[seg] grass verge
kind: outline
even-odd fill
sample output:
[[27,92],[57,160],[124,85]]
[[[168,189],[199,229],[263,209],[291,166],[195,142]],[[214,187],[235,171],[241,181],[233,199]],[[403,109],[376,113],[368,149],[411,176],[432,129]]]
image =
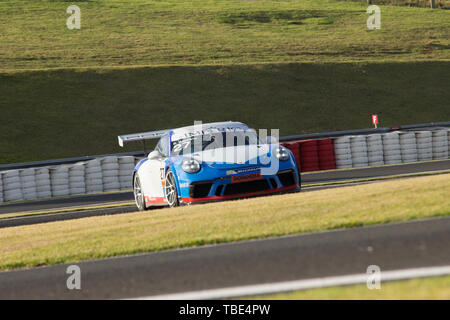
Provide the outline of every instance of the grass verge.
[[293,234],[410,220],[415,219],[450,215],[450,199],[447,194],[450,187],[450,174],[413,178],[319,191],[233,201],[172,209],[164,209],[140,213],[96,217],[26,226],[0,229],[0,270],[47,265],[161,250]]
[[0,112],[2,120],[0,130],[0,163],[7,163],[142,150],[141,143],[133,143],[121,149],[117,143],[117,135],[122,134],[177,127],[192,124],[196,120],[207,122],[232,120],[244,122],[254,128],[279,128],[282,136],[307,133],[372,127],[370,113],[379,113],[380,126],[389,126],[450,120],[450,92],[447,85],[450,81],[450,62],[409,62],[404,63],[383,63],[275,64],[220,66],[142,68],[39,71],[0,75]]
[[369,290],[366,285],[357,285],[338,287],[323,288],[268,295],[253,297],[250,299],[289,300],[378,300],[376,299],[385,300],[450,300],[450,276],[443,276],[439,277],[432,277],[382,283],[380,290]]

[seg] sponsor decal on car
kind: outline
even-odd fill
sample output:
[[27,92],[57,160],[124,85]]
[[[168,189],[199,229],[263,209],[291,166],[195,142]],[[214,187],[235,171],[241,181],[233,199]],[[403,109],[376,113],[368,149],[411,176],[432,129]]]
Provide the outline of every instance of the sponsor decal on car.
[[257,180],[261,179],[262,177],[260,172],[256,172],[258,173],[254,173],[246,175],[239,175],[233,176],[231,177],[231,181],[232,183],[239,182],[243,182]]
[[252,167],[252,168],[237,169],[231,170],[227,170],[226,173],[228,175],[238,174],[251,172],[258,171],[261,169],[259,168]]
[[145,201],[147,204],[158,203],[167,202],[167,199],[163,197],[156,197],[144,196]]

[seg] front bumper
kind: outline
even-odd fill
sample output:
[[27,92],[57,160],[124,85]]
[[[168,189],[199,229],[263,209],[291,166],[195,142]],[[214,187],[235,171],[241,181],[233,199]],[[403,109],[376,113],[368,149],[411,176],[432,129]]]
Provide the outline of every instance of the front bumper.
[[300,191],[300,182],[298,179],[297,171],[293,169],[279,170],[275,175],[262,176],[257,179],[253,179],[249,181],[238,182],[232,181],[231,177],[222,177],[210,180],[197,181],[190,183],[188,190],[188,195],[186,191],[182,192],[180,199],[182,203],[187,204],[243,198],[253,197],[257,196],[282,193]]

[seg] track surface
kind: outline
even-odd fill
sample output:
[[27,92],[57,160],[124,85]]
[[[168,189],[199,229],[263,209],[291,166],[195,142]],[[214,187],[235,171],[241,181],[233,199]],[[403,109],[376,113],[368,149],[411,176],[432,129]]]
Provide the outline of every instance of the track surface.
[[96,209],[90,210],[74,211],[54,213],[44,214],[39,214],[20,217],[16,217],[0,219],[0,229],[3,228],[18,226],[29,225],[42,223],[58,221],[69,220],[95,216],[117,214],[132,212],[138,211],[137,210],[135,205],[130,205],[128,206],[122,206],[115,208]]
[[450,169],[450,159],[444,160],[437,160],[426,162],[412,163],[396,165],[387,165],[375,167],[356,168],[341,170],[335,170],[302,174],[302,183],[306,184],[310,184],[328,182],[336,182],[353,179],[362,179],[382,177],[403,174],[409,174],[413,173],[437,171]]
[[85,262],[76,264],[81,268],[81,290],[67,290],[66,285],[66,265],[20,270],[0,273],[0,299],[64,299],[127,298],[245,285],[359,273],[364,273],[369,265],[379,265],[382,271],[406,268],[446,265],[450,264],[450,217],[400,223],[292,236],[178,250]]

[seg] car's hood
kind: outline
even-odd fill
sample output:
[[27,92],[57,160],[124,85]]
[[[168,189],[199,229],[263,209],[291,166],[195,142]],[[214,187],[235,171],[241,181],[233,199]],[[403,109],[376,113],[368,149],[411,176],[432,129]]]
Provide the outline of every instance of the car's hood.
[[189,155],[190,157],[207,164],[212,167],[219,168],[234,166],[261,165],[266,165],[270,163],[271,150],[277,145],[269,145],[265,144],[263,145],[247,145],[206,150]]

